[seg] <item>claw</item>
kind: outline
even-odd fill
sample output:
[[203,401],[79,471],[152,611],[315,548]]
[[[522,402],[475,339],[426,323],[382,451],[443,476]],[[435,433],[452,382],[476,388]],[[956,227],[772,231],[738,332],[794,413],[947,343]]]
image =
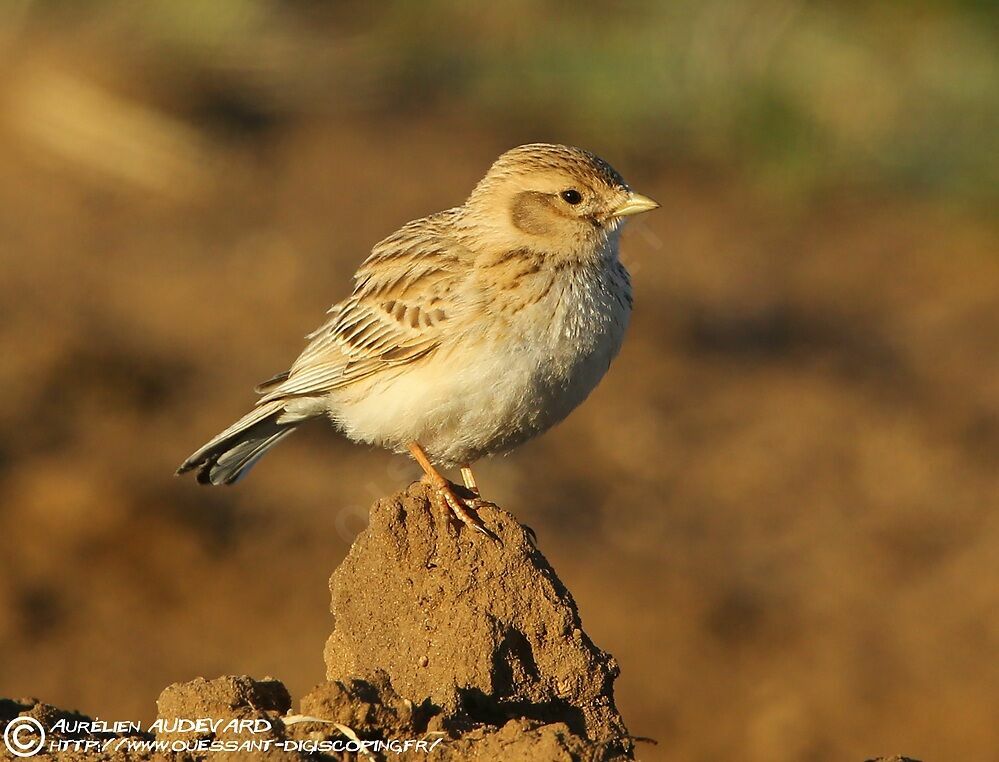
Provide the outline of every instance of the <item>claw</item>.
[[522,528],[524,529],[528,536],[528,540],[531,545],[536,549],[538,548],[538,540],[536,532],[529,526],[525,524],[521,524]]

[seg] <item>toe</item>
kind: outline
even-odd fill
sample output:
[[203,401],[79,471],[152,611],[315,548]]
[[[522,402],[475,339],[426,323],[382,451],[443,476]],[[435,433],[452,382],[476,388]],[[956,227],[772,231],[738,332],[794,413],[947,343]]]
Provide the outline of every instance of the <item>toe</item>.
[[492,539],[499,542],[499,538],[485,526],[479,518],[469,511],[476,511],[480,506],[491,505],[485,501],[480,500],[479,498],[465,499],[458,497],[452,489],[441,488],[440,492],[451,513],[463,524]]

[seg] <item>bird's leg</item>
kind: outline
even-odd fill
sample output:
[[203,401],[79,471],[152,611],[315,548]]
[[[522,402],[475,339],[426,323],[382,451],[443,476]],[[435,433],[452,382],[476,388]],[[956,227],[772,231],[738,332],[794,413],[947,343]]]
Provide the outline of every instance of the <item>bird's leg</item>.
[[465,486],[476,498],[480,497],[480,492],[473,474],[471,468],[470,464],[466,464],[461,467],[461,475]]
[[447,506],[460,522],[486,535],[495,539],[495,535],[487,529],[481,521],[468,512],[467,507],[471,501],[467,501],[457,496],[454,491],[453,486],[432,464],[423,448],[415,441],[409,444],[409,449],[412,456],[424,471],[429,481],[438,491],[441,497]]

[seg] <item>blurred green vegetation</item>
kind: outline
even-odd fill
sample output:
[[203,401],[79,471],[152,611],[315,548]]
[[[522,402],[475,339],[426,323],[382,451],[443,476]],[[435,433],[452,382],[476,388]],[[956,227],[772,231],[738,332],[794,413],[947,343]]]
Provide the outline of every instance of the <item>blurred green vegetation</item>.
[[760,185],[795,193],[832,187],[873,185],[967,201],[994,200],[999,181],[999,15],[986,0],[901,2],[811,2],[807,0],[680,0],[591,4],[519,0],[498,4],[397,1],[384,3],[254,0],[106,0],[84,3],[38,0],[8,5],[8,13],[25,27],[77,20],[121,36],[162,65],[232,88],[244,107],[278,119],[286,112],[359,108],[380,114],[433,110],[484,120],[516,136],[565,137],[608,153],[662,163],[686,163],[741,172]]

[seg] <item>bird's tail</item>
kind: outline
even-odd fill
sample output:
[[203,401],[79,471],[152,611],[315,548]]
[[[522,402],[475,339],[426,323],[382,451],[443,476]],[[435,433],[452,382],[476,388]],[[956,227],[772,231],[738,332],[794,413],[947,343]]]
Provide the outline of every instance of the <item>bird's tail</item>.
[[297,428],[308,417],[289,415],[282,400],[276,400],[258,406],[195,452],[178,468],[177,475],[196,469],[198,483],[215,485],[236,483],[273,446]]

